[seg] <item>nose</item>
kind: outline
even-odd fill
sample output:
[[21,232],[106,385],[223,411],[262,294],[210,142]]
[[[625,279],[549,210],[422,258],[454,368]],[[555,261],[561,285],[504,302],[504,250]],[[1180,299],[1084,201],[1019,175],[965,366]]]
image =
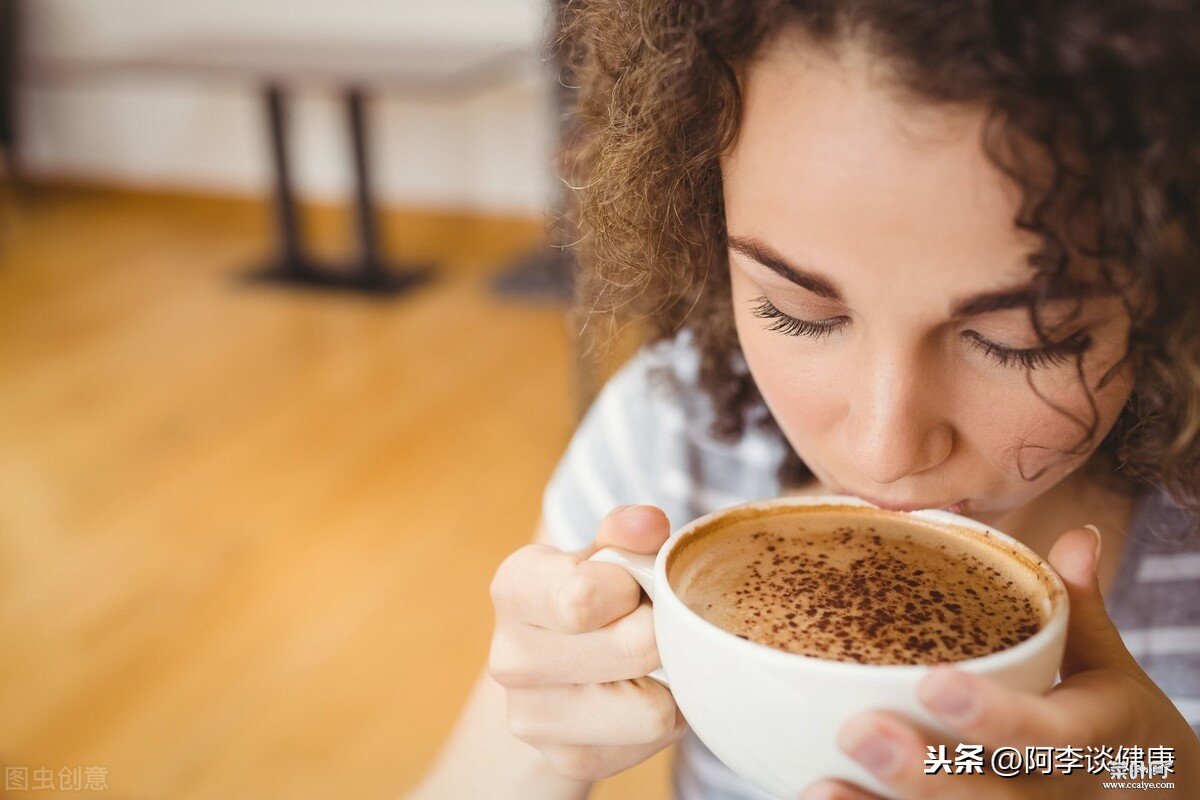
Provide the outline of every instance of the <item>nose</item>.
[[889,349],[870,360],[851,399],[845,427],[846,445],[853,462],[864,476],[878,484],[889,484],[937,466],[947,459],[953,446],[954,429],[946,413],[947,393],[941,389],[932,363],[921,359],[919,353],[906,354],[898,349]]

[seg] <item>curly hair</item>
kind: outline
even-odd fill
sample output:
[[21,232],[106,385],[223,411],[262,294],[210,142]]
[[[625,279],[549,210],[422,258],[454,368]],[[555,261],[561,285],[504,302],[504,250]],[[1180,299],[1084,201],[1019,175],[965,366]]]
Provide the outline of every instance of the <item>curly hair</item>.
[[[743,434],[752,408],[766,406],[741,356],[731,305],[720,158],[736,138],[741,107],[738,72],[772,36],[784,30],[801,32],[816,45],[833,46],[853,38],[889,65],[899,88],[927,103],[976,105],[988,111],[981,144],[990,160],[1022,190],[1014,225],[1037,235],[1040,246],[1028,258],[1035,275],[1027,303],[1034,328],[1045,342],[1037,311],[1082,255],[1098,265],[1096,278],[1124,299],[1132,323],[1125,357],[1104,379],[1126,364],[1135,375],[1132,396],[1093,457],[1101,472],[1159,488],[1188,510],[1200,513],[1200,141],[1200,16],[1191,0],[942,0],[567,0],[554,46],[576,85],[575,130],[564,157],[579,266],[573,318],[605,347],[619,330],[636,322],[648,343],[691,329],[701,355],[700,384],[714,405],[713,435],[734,442]],[[778,478],[798,484],[811,474],[790,447]],[[1098,430],[1092,401],[1093,420],[1082,420],[1077,455],[1094,445]],[[759,423],[784,436],[768,412]]]

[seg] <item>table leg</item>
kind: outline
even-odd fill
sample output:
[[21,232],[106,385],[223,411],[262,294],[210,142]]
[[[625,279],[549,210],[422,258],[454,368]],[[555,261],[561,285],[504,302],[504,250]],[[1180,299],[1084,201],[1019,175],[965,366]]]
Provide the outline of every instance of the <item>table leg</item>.
[[377,280],[382,272],[373,196],[370,180],[369,156],[365,115],[365,99],[360,89],[354,88],[348,90],[345,97],[354,168],[356,217],[359,237],[359,253],[361,276],[365,282]]
[[284,89],[276,83],[266,86],[265,95],[270,145],[275,181],[275,201],[278,242],[278,270],[296,279],[308,272],[308,266],[303,257],[299,216],[292,184],[287,141],[287,121]]
[[360,288],[370,291],[396,292],[405,290],[425,281],[432,276],[433,266],[428,264],[400,265],[391,270],[385,268],[381,251],[376,209],[371,182],[367,117],[367,100],[363,88],[352,86],[345,90],[344,99],[351,144],[355,190],[355,210],[359,242],[358,264]]
[[347,290],[375,294],[395,294],[411,288],[431,277],[434,268],[428,264],[410,264],[391,270],[385,268],[380,247],[375,205],[370,180],[366,127],[365,96],[359,88],[350,88],[344,93],[352,149],[355,189],[355,210],[358,230],[359,252],[352,265],[319,265],[304,254],[301,225],[288,157],[286,99],[284,90],[279,84],[270,84],[265,91],[269,140],[275,180],[274,188],[278,245],[274,263],[252,274],[251,279],[319,288]]

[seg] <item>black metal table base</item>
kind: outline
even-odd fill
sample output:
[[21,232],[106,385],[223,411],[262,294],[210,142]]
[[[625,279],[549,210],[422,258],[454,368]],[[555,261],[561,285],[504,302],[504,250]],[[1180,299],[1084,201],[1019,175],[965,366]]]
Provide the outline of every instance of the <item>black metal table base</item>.
[[510,264],[492,279],[491,288],[496,294],[548,301],[561,304],[569,304],[573,298],[575,261],[573,254],[559,247],[545,245]]
[[433,264],[413,265],[402,264],[365,270],[354,265],[346,266],[331,264],[310,264],[302,267],[294,266],[269,265],[245,274],[247,282],[278,284],[299,289],[331,290],[385,296],[400,294],[432,279],[436,270]]
[[312,289],[337,290],[378,295],[400,294],[430,280],[435,272],[432,264],[384,265],[369,169],[364,91],[354,86],[346,90],[344,97],[353,156],[358,255],[343,265],[319,263],[305,254],[297,201],[293,188],[288,152],[285,90],[280,84],[270,84],[264,89],[270,148],[274,170],[277,238],[277,254],[270,265],[249,274],[250,281],[283,284]]

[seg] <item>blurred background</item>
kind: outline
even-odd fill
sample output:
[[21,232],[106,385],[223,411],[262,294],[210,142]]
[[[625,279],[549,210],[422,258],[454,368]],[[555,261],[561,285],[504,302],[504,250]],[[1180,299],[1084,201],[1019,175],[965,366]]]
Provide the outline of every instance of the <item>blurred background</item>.
[[[4,797],[219,798],[398,798],[415,784],[443,741],[486,657],[492,619],[487,586],[500,559],[532,538],[544,486],[580,415],[623,351],[599,359],[567,317],[573,263],[550,225],[564,203],[555,165],[569,122],[569,96],[547,47],[556,12],[545,0],[257,0],[0,0],[0,524],[0,760]],[[596,797],[666,797],[665,754],[599,787]]]

